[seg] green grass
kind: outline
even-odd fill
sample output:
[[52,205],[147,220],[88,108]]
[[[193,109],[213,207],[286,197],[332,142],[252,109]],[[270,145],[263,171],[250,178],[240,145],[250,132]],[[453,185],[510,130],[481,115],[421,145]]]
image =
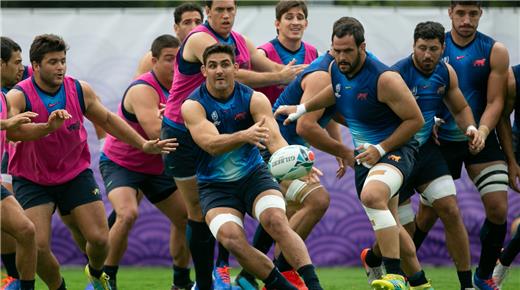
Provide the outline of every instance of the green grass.
[[[167,268],[137,267],[121,267],[118,274],[118,289],[123,290],[169,290],[171,285],[171,270]],[[363,269],[355,268],[318,268],[318,274],[325,290],[357,290],[370,289],[367,284]],[[431,279],[436,290],[458,290],[459,286],[456,271],[452,268],[437,268],[427,267],[425,270],[429,279]],[[62,267],[62,274],[65,278],[69,290],[83,290],[87,281],[83,273],[83,268],[77,267]],[[514,267],[507,280],[504,284],[502,290],[516,290],[520,289],[520,268]],[[43,283],[38,279],[36,285],[36,289],[46,289]],[[237,274],[236,270],[231,274]]]

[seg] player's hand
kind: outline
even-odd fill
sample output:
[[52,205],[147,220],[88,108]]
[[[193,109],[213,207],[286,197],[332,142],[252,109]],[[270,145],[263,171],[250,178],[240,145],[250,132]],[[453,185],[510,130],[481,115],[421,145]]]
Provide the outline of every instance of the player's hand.
[[517,162],[514,160],[508,163],[508,172],[509,184],[510,188],[519,193],[520,193],[519,181],[520,179],[520,167]]
[[319,183],[320,181],[320,176],[323,176],[323,174],[320,170],[315,167],[312,167],[312,168],[308,175],[304,177],[305,182],[310,183]]
[[269,132],[269,128],[265,127],[264,128],[265,121],[266,121],[264,116],[260,121],[255,123],[254,125],[243,131],[244,138],[247,143],[254,145],[261,149],[265,149],[266,148],[265,144],[268,144],[270,135]]
[[296,59],[292,59],[287,65],[285,65],[283,69],[279,71],[279,78],[280,84],[285,85],[289,84],[292,80],[294,80],[297,75],[307,66],[303,65],[295,65],[296,61]]
[[179,144],[177,142],[176,138],[167,139],[161,140],[159,138],[154,140],[149,140],[144,143],[142,147],[142,151],[149,154],[168,154],[171,152],[175,151]]
[[470,153],[474,155],[478,153],[484,148],[485,144],[485,137],[482,132],[478,131],[475,127],[472,126],[467,129],[465,134],[469,139],[468,144]]
[[435,144],[440,145],[440,143],[438,139],[438,129],[441,125],[445,123],[445,121],[441,118],[435,117],[434,115],[434,125],[432,129],[432,136],[435,143]]
[[51,133],[52,132],[53,132],[60,128],[66,120],[72,118],[72,116],[65,110],[56,110],[51,113],[49,117],[47,122],[47,126]]
[[376,164],[381,158],[382,157],[379,152],[373,145],[366,143],[364,143],[356,148],[356,150],[362,152],[356,156],[355,157],[356,162],[359,164],[363,164],[365,167],[370,168]]
[[343,177],[349,167],[354,168],[355,159],[354,156],[354,151],[350,149],[347,149],[346,152],[345,156],[340,157],[336,157],[339,167],[336,173],[336,176],[338,179]]
[[338,164],[338,168],[336,172],[336,178],[340,179],[341,178],[343,177],[346,172],[346,165],[344,163],[343,159],[339,157],[336,157],[336,160]]
[[19,127],[20,125],[32,122],[32,118],[34,118],[38,116],[38,114],[33,112],[28,111],[28,112],[21,113],[14,116],[4,121],[4,123],[2,129],[3,130],[15,129]]
[[160,103],[159,105],[159,109],[157,117],[162,120],[163,118],[164,113],[166,108],[166,104]]
[[288,117],[283,122],[284,125],[287,125],[295,120],[297,120],[290,116],[296,116],[294,115],[296,112],[296,107],[298,106],[292,105],[281,105],[283,106],[279,106],[277,110],[275,111],[274,116],[275,118],[280,115],[284,115]]

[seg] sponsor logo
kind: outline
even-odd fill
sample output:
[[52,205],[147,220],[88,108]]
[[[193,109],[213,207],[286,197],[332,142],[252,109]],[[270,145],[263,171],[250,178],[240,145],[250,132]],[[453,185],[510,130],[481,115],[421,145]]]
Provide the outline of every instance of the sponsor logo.
[[239,112],[241,113],[237,113],[234,117],[235,122],[236,121],[243,120],[246,118],[246,112]]
[[341,93],[341,84],[337,83],[339,84],[336,84],[335,89],[335,93],[334,93],[336,98],[340,98],[341,96],[340,91]]
[[414,86],[411,91],[413,96],[417,99],[418,98],[417,94],[418,90],[418,87],[416,86]]
[[395,162],[399,162],[400,161],[402,157],[397,155],[391,154],[393,155],[391,155],[387,158]]
[[450,61],[449,56],[446,56],[442,58],[441,61],[445,63],[449,63],[449,59]]
[[274,161],[271,166],[273,167],[278,165],[281,164],[294,161],[297,158],[294,156],[288,156],[290,157],[285,157],[279,158],[279,159]]
[[55,103],[51,103],[47,105],[49,106],[47,107],[52,108],[59,104],[61,102],[57,102]]
[[222,123],[219,121],[218,114],[216,111],[214,111],[211,113],[211,117],[213,121],[213,124],[216,126],[218,126]]
[[456,56],[456,60],[460,60],[464,58],[466,56],[463,55],[461,56]]
[[359,100],[366,100],[368,96],[368,93],[359,93],[356,98]]
[[480,59],[478,59],[473,62],[473,66],[476,67],[481,67],[485,66],[486,59],[484,58]]
[[67,129],[70,131],[78,131],[80,128],[80,123],[81,122],[77,121],[76,122],[72,124],[67,126]]

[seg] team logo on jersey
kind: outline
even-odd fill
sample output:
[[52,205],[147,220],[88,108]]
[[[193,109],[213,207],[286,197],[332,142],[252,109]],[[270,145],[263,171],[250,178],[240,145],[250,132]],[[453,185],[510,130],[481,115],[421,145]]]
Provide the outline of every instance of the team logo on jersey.
[[395,162],[399,162],[400,161],[402,157],[397,155],[391,154],[393,155],[389,155],[388,158],[389,159]]
[[481,58],[483,59],[478,59],[473,62],[473,66],[476,67],[483,67],[485,66],[486,58]]
[[339,84],[336,84],[335,89],[335,93],[334,93],[336,98],[340,98],[341,96],[340,92],[341,90],[341,84],[337,83]]
[[215,111],[214,110],[211,114],[211,117],[213,121],[213,123],[215,126],[219,126],[221,122],[219,120],[218,113]]
[[418,87],[416,86],[414,86],[411,91],[412,95],[417,99],[417,97]]
[[240,112],[238,113],[234,116],[234,120],[237,121],[244,120],[246,117],[246,112]]
[[76,122],[72,124],[67,126],[67,129],[70,131],[76,131],[80,129],[80,123],[81,122],[77,121]]
[[355,97],[359,100],[366,100],[368,96],[368,93],[358,93],[357,97]]
[[444,85],[440,87],[437,90],[437,94],[441,96],[444,96],[446,92],[446,86]]

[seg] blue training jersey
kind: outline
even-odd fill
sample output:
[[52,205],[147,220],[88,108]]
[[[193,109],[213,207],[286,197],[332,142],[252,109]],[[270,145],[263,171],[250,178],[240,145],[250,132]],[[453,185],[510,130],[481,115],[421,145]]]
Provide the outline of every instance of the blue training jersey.
[[[273,112],[276,111],[279,106],[284,105],[296,105],[300,104],[303,92],[301,84],[304,77],[309,74],[318,71],[323,71],[328,72],[329,64],[335,59],[328,53],[326,53],[315,60],[286,87],[273,106]],[[308,147],[307,142],[296,133],[296,123],[292,122],[288,125],[283,125],[284,116],[277,116],[276,119],[280,128],[280,131],[285,140],[291,145],[303,145]],[[326,108],[322,116],[318,121],[318,122],[321,127],[325,127],[329,122],[336,110],[334,105],[330,107]]]
[[351,78],[342,73],[334,61],[331,70],[331,77],[336,103],[337,111],[345,118],[346,124],[349,127],[355,148],[364,143],[377,144],[383,141],[392,134],[402,121],[387,105],[379,101],[377,97],[377,85],[380,75],[389,69],[387,66],[375,58],[367,56],[361,70]]
[[[199,102],[205,110],[207,119],[214,124],[220,134],[231,134],[249,128],[255,123],[250,112],[250,104],[252,95],[254,91],[248,87],[235,81],[235,87],[232,94],[227,101],[223,102],[216,99],[210,95],[204,83],[189,96],[189,99]],[[259,150],[256,146],[249,144],[245,144],[233,150],[216,156],[212,156],[203,150],[197,162],[197,177],[200,182],[230,182],[238,180],[244,177],[257,168],[263,162]]]
[[283,64],[287,64],[294,59],[296,60],[296,64],[301,64],[305,63],[305,55],[306,53],[305,49],[305,45],[301,44],[299,49],[295,51],[291,51],[282,45],[278,39],[279,38],[274,39],[269,42],[271,42],[283,63]]
[[[456,44],[453,40],[450,32],[446,32],[446,47],[444,52],[443,59],[451,65],[457,74],[459,82],[459,86],[468,104],[471,108],[476,122],[478,124],[487,104],[487,93],[488,79],[490,72],[490,59],[491,51],[495,41],[487,35],[477,32],[473,41],[463,47]],[[468,140],[464,132],[460,130],[454,120],[446,106],[442,106],[439,116],[447,122],[439,128],[439,138],[448,141],[463,141]]]
[[515,86],[516,90],[515,92],[514,119],[513,132],[518,133],[520,132],[520,101],[518,101],[518,98],[520,98],[520,64],[518,64],[512,67],[513,73],[515,80]]
[[402,77],[414,96],[422,113],[425,123],[423,127],[416,133],[415,138],[419,143],[419,145],[423,145],[431,136],[434,123],[434,116],[443,103],[443,99],[450,86],[450,81],[448,68],[444,62],[439,62],[434,70],[430,75],[426,75],[419,70],[414,64],[412,54],[394,64],[391,69],[399,72]]

